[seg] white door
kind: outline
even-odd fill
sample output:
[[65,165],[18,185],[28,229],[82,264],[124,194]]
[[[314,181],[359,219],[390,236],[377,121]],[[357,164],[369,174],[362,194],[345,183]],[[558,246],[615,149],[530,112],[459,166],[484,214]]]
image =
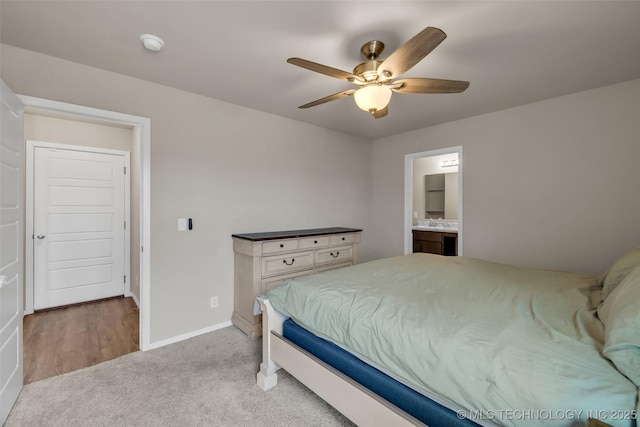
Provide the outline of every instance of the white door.
[[23,331],[23,254],[24,233],[22,222],[24,204],[22,186],[23,131],[22,104],[5,83],[0,81],[1,89],[0,98],[1,102],[0,125],[1,134],[0,145],[0,426],[4,423],[23,385]]
[[124,156],[35,146],[34,157],[34,227],[34,310],[123,295],[125,290],[125,161]]

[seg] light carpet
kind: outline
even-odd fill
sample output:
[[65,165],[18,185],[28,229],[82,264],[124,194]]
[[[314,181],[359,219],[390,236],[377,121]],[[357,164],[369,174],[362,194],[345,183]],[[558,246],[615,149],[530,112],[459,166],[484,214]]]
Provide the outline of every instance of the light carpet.
[[283,370],[279,370],[279,384],[266,393],[257,387],[255,380],[261,356],[261,340],[250,341],[241,331],[232,326],[154,350],[134,353],[84,369],[26,385],[20,395],[6,422],[5,427],[22,426],[349,426],[353,424]]

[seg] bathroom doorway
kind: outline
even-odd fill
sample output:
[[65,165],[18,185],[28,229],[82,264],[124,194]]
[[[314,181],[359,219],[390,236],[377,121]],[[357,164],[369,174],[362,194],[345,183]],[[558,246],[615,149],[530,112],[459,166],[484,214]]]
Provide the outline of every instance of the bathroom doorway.
[[[450,231],[455,229],[458,234],[457,241],[457,255],[463,255],[463,217],[462,212],[463,188],[463,167],[462,146],[457,146],[405,155],[405,167],[404,254],[413,253],[413,246],[412,231],[415,226],[426,226],[433,225]],[[442,181],[442,185],[431,185],[431,191],[427,188],[429,182],[438,182]],[[448,191],[445,190],[445,181],[447,185]]]

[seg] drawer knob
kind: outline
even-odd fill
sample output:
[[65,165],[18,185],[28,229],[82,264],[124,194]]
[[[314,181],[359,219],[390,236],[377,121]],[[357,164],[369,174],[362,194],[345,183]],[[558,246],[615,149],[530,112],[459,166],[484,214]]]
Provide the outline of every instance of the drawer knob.
[[290,263],[289,263],[285,260],[283,260],[283,263],[289,266],[293,265],[293,264],[295,260],[293,257]]
[[284,247],[284,244],[281,244],[279,245],[281,249],[282,248]]
[[316,240],[314,240],[314,244],[317,244],[319,242]]
[[342,237],[342,241],[345,241],[347,239],[344,237]]
[[337,258],[338,257],[340,252],[338,250],[334,256],[334,253],[332,252],[331,251],[330,255],[335,258]]

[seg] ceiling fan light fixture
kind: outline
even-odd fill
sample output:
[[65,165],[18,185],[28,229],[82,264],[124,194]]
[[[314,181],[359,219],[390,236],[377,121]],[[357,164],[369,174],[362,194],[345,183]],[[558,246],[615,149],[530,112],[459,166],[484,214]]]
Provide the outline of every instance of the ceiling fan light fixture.
[[373,113],[386,107],[390,101],[392,93],[391,89],[386,86],[374,84],[359,88],[354,94],[354,99],[356,104],[361,110]]
[[364,44],[361,48],[361,52],[367,61],[359,64],[355,67],[352,73],[314,62],[295,57],[287,59],[288,63],[357,85],[359,89],[350,89],[324,97],[300,106],[303,109],[315,106],[346,97],[353,96],[358,108],[368,112],[376,119],[388,116],[388,107],[392,92],[424,94],[439,93],[460,93],[468,88],[470,82],[462,81],[427,78],[406,78],[395,80],[413,67],[432,51],[446,38],[446,34],[441,30],[433,27],[427,27],[401,46],[384,60],[379,59],[385,45],[381,42],[373,40]]

